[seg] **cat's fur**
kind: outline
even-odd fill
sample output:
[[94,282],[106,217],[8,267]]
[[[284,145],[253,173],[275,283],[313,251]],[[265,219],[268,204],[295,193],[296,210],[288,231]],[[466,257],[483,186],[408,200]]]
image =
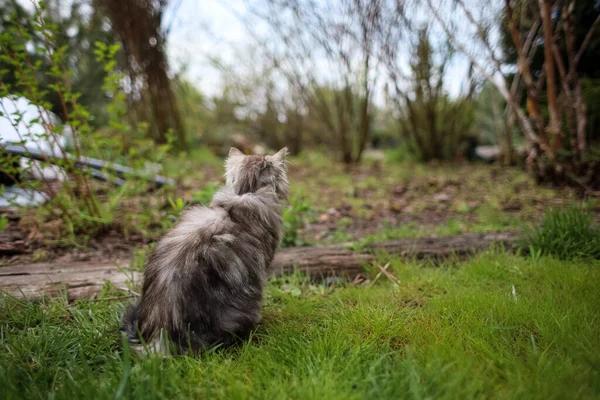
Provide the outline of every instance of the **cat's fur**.
[[129,309],[125,316],[123,329],[132,345],[155,351],[164,351],[167,345],[177,351],[191,350],[195,353],[220,342],[225,345],[247,336],[261,320],[262,293],[268,267],[272,261],[282,234],[281,201],[287,201],[288,188],[285,147],[273,156],[246,156],[233,147],[226,161],[226,186],[214,195],[210,207],[192,207],[183,213],[177,225],[160,240],[146,267],[140,303]]

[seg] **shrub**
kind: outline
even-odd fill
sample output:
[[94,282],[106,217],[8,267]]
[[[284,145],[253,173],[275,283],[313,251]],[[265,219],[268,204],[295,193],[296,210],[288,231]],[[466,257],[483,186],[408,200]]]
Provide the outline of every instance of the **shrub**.
[[282,242],[282,247],[288,247],[304,245],[305,243],[298,239],[298,230],[304,226],[304,214],[310,210],[310,206],[303,197],[299,196],[300,197],[291,198],[289,207],[283,211],[284,235]]
[[[147,182],[128,180],[124,186],[115,189],[112,185],[98,184],[92,177],[91,169],[85,170],[77,166],[84,156],[115,162],[125,162],[135,171],[150,176],[159,172],[172,142],[159,146],[137,140],[144,124],[131,127],[126,124],[127,104],[122,88],[122,75],[116,68],[115,58],[119,48],[119,44],[107,45],[96,41],[94,54],[104,70],[102,89],[112,100],[106,110],[110,120],[107,128],[95,130],[90,122],[94,117],[79,101],[81,94],[74,91],[72,83],[76,71],[69,67],[67,48],[59,45],[56,25],[45,22],[44,2],[35,4],[32,20],[34,34],[15,25],[8,28],[0,34],[0,61],[5,68],[0,69],[0,119],[16,132],[17,137],[12,142],[52,153],[63,179],[57,184],[44,175],[34,180],[18,179],[48,165],[47,160],[19,164],[19,158],[0,151],[1,180],[44,197],[48,200],[43,206],[29,209],[30,218],[21,218],[22,228],[37,229],[47,238],[73,244],[85,244],[90,236],[98,235],[118,223],[126,234],[130,229],[143,232],[147,226],[160,225],[165,216],[149,196],[142,196],[147,190]],[[52,104],[45,100],[49,94],[60,99],[62,121],[52,111]],[[144,216],[136,212],[143,206],[151,213]],[[101,171],[101,175],[108,180],[114,179],[107,171]],[[132,199],[135,195],[139,198],[127,205],[125,197]],[[35,59],[36,55],[45,56],[46,63]],[[52,83],[43,88],[41,78]],[[159,193],[169,190],[168,184]]]
[[[15,163],[15,157],[4,154],[0,159],[0,164],[11,167],[5,171],[17,185],[31,191],[35,191],[51,199],[44,211],[49,218],[61,220],[69,233],[80,230],[95,231],[110,223],[112,219],[92,190],[88,172],[75,167],[81,156],[82,138],[90,134],[89,114],[79,101],[80,94],[73,91],[71,83],[74,72],[68,68],[67,47],[58,45],[56,25],[45,22],[43,3],[35,6],[35,14],[32,19],[33,31],[22,29],[19,25],[11,26],[0,35],[0,60],[5,68],[0,71],[0,95],[2,99],[0,118],[6,119],[16,134],[16,140],[9,140],[17,144],[24,144],[58,156],[57,165],[69,174],[69,179],[63,180],[60,190],[55,190],[47,178],[20,182],[15,175],[38,170],[46,163],[28,160],[24,168]],[[60,121],[55,115],[50,113],[52,106],[46,99],[48,95],[56,96],[60,101],[64,121]],[[46,63],[34,58],[34,54],[45,54]],[[41,87],[41,77],[52,83],[46,88]],[[72,148],[73,157],[66,152],[66,148]],[[34,46],[34,52],[27,46]]]
[[474,120],[474,110],[472,98],[472,90],[455,98],[450,97],[449,93],[445,90],[446,69],[450,63],[454,53],[450,48],[446,47],[437,48],[430,39],[430,33],[428,29],[421,29],[419,33],[419,39],[412,51],[411,73],[406,91],[398,91],[394,94],[397,111],[397,121],[400,134],[412,154],[421,161],[440,160],[451,160],[460,152],[466,138],[473,134]]
[[579,259],[600,260],[600,229],[593,225],[592,214],[580,207],[572,206],[564,209],[552,209],[546,212],[541,225],[534,227],[526,232],[525,249],[538,256],[547,255],[553,256],[563,260]]

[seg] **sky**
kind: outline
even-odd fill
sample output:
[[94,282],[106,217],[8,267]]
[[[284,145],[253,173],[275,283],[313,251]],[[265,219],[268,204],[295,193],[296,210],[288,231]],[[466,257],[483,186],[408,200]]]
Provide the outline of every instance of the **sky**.
[[[168,30],[167,49],[170,66],[173,72],[181,74],[204,94],[209,97],[219,94],[222,88],[221,72],[211,64],[211,58],[217,57],[226,63],[238,68],[249,67],[236,54],[236,50],[247,49],[255,42],[249,30],[239,16],[247,15],[247,0],[170,0],[163,18],[164,28]],[[452,96],[456,96],[464,87],[469,64],[464,56],[457,55],[447,69],[446,88]],[[374,98],[376,104],[381,105],[384,99],[383,88],[384,79],[379,79]],[[264,36],[267,29],[255,23],[250,29]],[[61,4],[67,13],[72,0],[62,0]],[[32,0],[17,0],[22,4],[31,9]],[[477,10],[479,0],[463,0],[468,4],[473,1]],[[410,56],[407,51],[405,55],[406,66],[409,62]],[[491,4],[497,0],[481,1],[481,4]],[[320,73],[327,74],[327,69],[323,68]],[[461,27],[460,21],[456,28],[459,32]],[[252,0],[254,4],[263,0]],[[435,0],[444,2],[449,0]]]
[[[209,96],[219,94],[222,84],[219,71],[213,67],[209,61],[210,56],[217,56],[228,62],[240,62],[235,56],[235,49],[250,45],[254,39],[239,17],[247,12],[245,0],[171,0],[164,18],[165,26],[170,27],[167,46],[171,68],[176,72],[183,71],[184,77],[201,90],[205,94]],[[465,58],[458,56],[453,61],[447,71],[447,89],[451,95],[456,96],[464,86],[469,64]],[[381,105],[383,101],[382,84],[375,93],[375,102]],[[261,29],[258,25],[251,29]],[[407,53],[405,58],[411,57]]]
[[170,28],[168,37],[167,48],[170,64],[174,72],[183,72],[185,77],[205,94],[209,96],[219,94],[221,87],[220,72],[211,65],[210,58],[216,56],[227,62],[233,62],[235,58],[235,48],[251,44],[251,39],[242,22],[236,17],[236,13],[244,13],[245,9],[243,0],[206,0],[202,1],[188,0],[172,0],[164,16],[165,26]]

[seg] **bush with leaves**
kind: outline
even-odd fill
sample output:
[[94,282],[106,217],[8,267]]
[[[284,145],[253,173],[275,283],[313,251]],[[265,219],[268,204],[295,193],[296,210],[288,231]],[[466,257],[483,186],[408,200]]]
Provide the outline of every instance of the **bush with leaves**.
[[303,197],[299,196],[300,197],[291,198],[289,205],[283,212],[284,236],[282,242],[283,247],[303,246],[305,243],[300,240],[298,236],[298,232],[304,225],[304,217],[306,213],[310,211],[311,207],[310,206]]
[[[468,93],[452,99],[446,91],[444,79],[447,75],[447,68],[454,54],[449,46],[437,49],[431,44],[429,30],[425,28],[419,31],[417,42],[413,49],[413,57],[410,76],[401,77],[392,55],[387,58],[388,67],[395,89],[388,98],[389,102],[395,105],[397,112],[398,128],[402,137],[413,153],[422,161],[451,159],[456,156],[464,139],[472,135],[474,123],[474,110],[472,98],[473,86]],[[408,89],[400,89],[404,80],[408,83]]]
[[[51,206],[47,210],[52,210],[52,217],[60,219],[64,222],[69,232],[99,228],[111,222],[111,216],[107,214],[92,190],[88,173],[74,166],[82,155],[81,139],[90,133],[89,113],[78,101],[80,95],[72,90],[71,79],[74,72],[66,67],[66,46],[57,47],[56,27],[51,24],[47,24],[43,16],[44,4],[40,3],[36,8],[32,21],[35,34],[44,38],[32,53],[25,44],[33,41],[33,34],[16,24],[0,34],[0,60],[12,68],[2,70],[0,78],[0,98],[4,99],[0,117],[8,119],[16,131],[21,142],[37,143],[41,149],[45,143],[53,147],[60,159],[56,162],[61,168],[69,173],[70,178],[63,181],[60,189],[56,190],[45,177],[38,181],[23,181],[23,185],[51,197]],[[48,111],[52,105],[46,101],[49,90],[60,99],[64,123],[56,123]],[[16,103],[23,98],[28,100],[31,106],[38,109],[36,118],[27,118],[25,110]],[[72,130],[73,157],[67,153],[64,144],[64,133],[67,126]],[[46,89],[40,87],[39,75],[45,77],[49,83]],[[47,54],[48,64],[32,56],[40,53]],[[11,165],[13,160],[3,159],[2,164]],[[13,112],[8,110],[9,102],[14,102]],[[40,167],[30,162],[26,168]]]
[[[54,32],[53,38],[55,47],[64,49],[64,67],[74,72],[70,78],[70,84],[73,91],[81,94],[77,101],[90,112],[89,123],[95,127],[104,126],[110,118],[105,110],[112,99],[101,89],[106,73],[102,63],[98,61],[90,48],[97,42],[105,43],[109,46],[119,41],[102,11],[97,7],[92,7],[92,0],[81,0],[66,2],[58,0],[48,0],[41,5],[45,26]],[[22,41],[17,35],[12,42],[15,46],[25,44],[32,50],[39,48],[40,51],[30,51],[28,55],[32,63],[41,63],[41,67],[36,76],[40,89],[46,91],[43,97],[51,106],[50,110],[60,118],[65,119],[60,97],[55,90],[48,90],[50,85],[55,83],[53,79],[43,72],[51,68],[52,62],[45,48],[46,36],[36,27],[40,23],[35,19],[39,17],[27,4],[42,3],[37,1],[10,1],[0,1],[0,32],[7,32],[9,35],[17,29],[27,33],[27,42]],[[0,60],[0,70],[12,71],[3,77],[3,82],[13,85],[19,85],[13,73],[15,68],[13,63]],[[124,58],[120,50],[117,58],[121,65]]]
[[[38,162],[28,161],[24,167],[18,163],[18,158],[4,153],[0,154],[0,163],[7,178],[20,187],[40,194],[50,200],[34,210],[35,219],[28,218],[22,223],[35,225],[46,237],[77,245],[87,242],[88,237],[99,234],[115,224],[117,215],[126,233],[130,230],[145,230],[140,222],[140,215],[132,212],[124,198],[139,194],[147,189],[147,183],[133,180],[118,188],[108,185],[99,186],[91,177],[91,172],[78,167],[83,156],[101,158],[108,161],[124,161],[134,168],[155,175],[171,144],[159,146],[137,140],[144,125],[132,128],[123,122],[127,108],[126,100],[120,89],[121,76],[116,70],[115,58],[119,50],[119,44],[96,43],[95,55],[104,68],[105,78],[102,88],[105,93],[110,93],[113,101],[107,110],[110,118],[109,130],[117,135],[107,135],[101,130],[94,130],[90,123],[92,116],[79,101],[81,95],[73,90],[72,81],[74,71],[67,67],[67,47],[58,45],[56,26],[45,21],[44,4],[40,1],[31,20],[35,33],[43,38],[38,47],[31,49],[24,44],[31,42],[31,33],[15,25],[0,33],[0,60],[11,67],[0,71],[0,96],[3,100],[0,117],[9,121],[19,138],[18,144],[31,144],[41,148],[53,147],[54,158],[51,162],[59,167],[64,178],[58,183],[42,175],[38,180],[18,180],[16,174],[26,175],[51,163],[48,158]],[[48,111],[53,106],[46,100],[49,91],[60,100],[62,121],[58,120]],[[15,103],[10,112],[5,105],[26,98],[29,109],[36,109],[37,118],[26,117],[24,109]],[[137,209],[156,210],[156,204],[151,204],[154,199],[144,198],[135,202]],[[41,52],[47,56],[48,64],[35,59]],[[155,222],[158,216],[154,215],[147,219]],[[49,222],[54,229],[46,230]],[[68,147],[64,132],[68,132]]]

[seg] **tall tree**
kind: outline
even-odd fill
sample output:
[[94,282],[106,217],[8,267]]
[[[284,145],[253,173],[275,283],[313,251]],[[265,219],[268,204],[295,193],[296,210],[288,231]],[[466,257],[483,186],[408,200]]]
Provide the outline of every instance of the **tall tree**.
[[[503,21],[509,34],[517,61],[518,73],[512,80],[507,71],[508,66],[490,40],[490,28],[477,19],[476,7],[463,0],[451,0],[459,17],[454,12],[443,13],[439,5],[447,4],[440,0],[435,5],[433,0],[426,0],[427,6],[457,49],[468,57],[480,73],[491,83],[497,86],[508,104],[526,140],[529,153],[527,160],[528,168],[539,181],[562,183],[574,182],[585,187],[600,185],[600,181],[594,172],[598,167],[598,162],[585,162],[587,113],[583,93],[580,67],[579,63],[600,21],[600,10],[596,11],[592,23],[584,28],[585,33],[583,41],[578,41],[575,32],[581,21],[576,21],[576,0],[548,0],[528,1],[504,0],[502,10],[504,16]],[[460,34],[456,31],[453,18],[462,18],[463,25],[470,27],[475,33],[476,44],[480,52],[476,55]],[[542,51],[542,68],[538,71],[534,70],[532,61],[540,43],[544,44]],[[526,99],[526,109],[521,108],[519,94],[522,83]],[[530,13],[532,22],[524,24],[527,19],[521,17],[526,13]]]
[[95,0],[97,4],[105,8],[115,30],[123,44],[129,65],[132,87],[141,86],[140,95],[143,103],[147,103],[149,112],[150,132],[157,143],[167,143],[167,133],[171,130],[176,134],[179,148],[184,148],[186,144],[185,132],[170,78],[167,58],[165,52],[165,32],[162,27],[163,13],[169,0]]
[[[600,82],[600,67],[597,61],[600,57],[600,31],[599,27],[600,1],[580,1],[573,2],[557,2],[551,10],[554,16],[549,19],[559,28],[554,37],[560,37],[562,30],[561,18],[568,16],[575,22],[569,25],[572,29],[571,36],[574,46],[580,46],[585,50],[578,55],[577,62],[577,73],[581,81],[581,86],[587,107],[587,133],[586,142],[600,142],[600,116],[594,109],[594,105],[600,103],[600,97],[594,96],[595,88]],[[539,25],[538,0],[527,0],[519,7],[514,9],[515,16],[518,20],[522,30],[531,28]],[[536,76],[546,75],[545,68],[546,63],[544,50],[547,39],[539,40],[530,56],[532,73]],[[517,54],[507,23],[501,26],[503,61],[509,64],[517,65]],[[560,54],[561,58],[566,59],[569,51],[567,40],[555,40],[556,51]],[[562,84],[562,78],[559,72],[556,77],[558,89]],[[550,95],[542,85],[539,92],[543,96]],[[580,140],[584,140],[583,136]]]

